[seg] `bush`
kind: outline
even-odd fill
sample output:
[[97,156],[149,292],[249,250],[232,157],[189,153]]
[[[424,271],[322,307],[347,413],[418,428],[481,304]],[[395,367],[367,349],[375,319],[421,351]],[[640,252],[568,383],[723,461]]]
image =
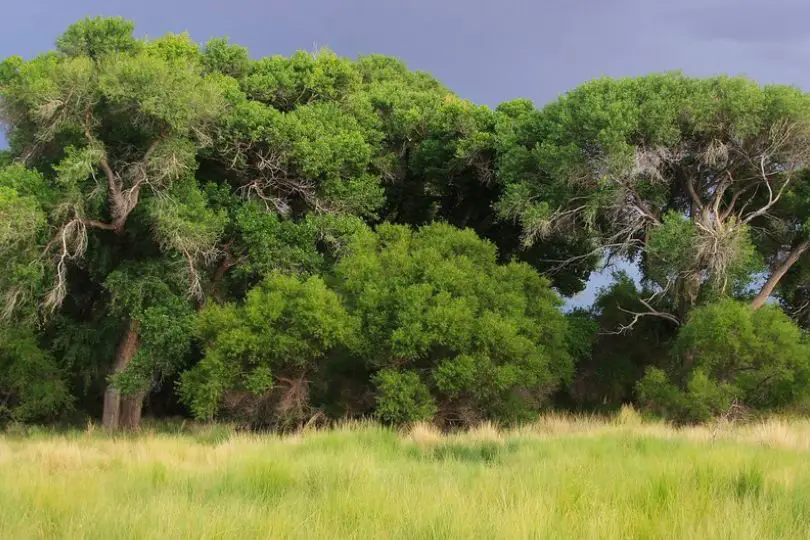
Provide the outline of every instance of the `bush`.
[[0,424],[10,421],[15,422],[24,422],[50,420],[56,418],[71,407],[73,400],[62,372],[51,355],[40,347],[34,334],[29,330],[14,328],[0,329]]
[[250,292],[242,305],[210,305],[201,312],[197,327],[197,334],[203,346],[204,356],[200,363],[182,375],[179,394],[197,418],[214,418],[224,405],[228,405],[230,412],[241,419],[264,424],[291,420],[300,421],[308,406],[308,378],[320,368],[319,364],[333,348],[350,343],[354,337],[354,324],[335,293],[319,278],[300,279],[279,274],[272,274]]
[[668,417],[682,421],[702,421],[727,409],[735,399],[753,408],[772,409],[786,407],[806,398],[810,387],[810,347],[796,324],[776,306],[766,306],[754,312],[746,303],[724,300],[694,310],[678,335],[674,350],[674,363],[666,372],[657,368],[649,368],[637,387],[640,400],[647,407]]
[[[573,366],[568,350],[568,325],[560,309],[561,301],[547,281],[525,263],[498,264],[496,248],[470,230],[460,230],[444,224],[433,224],[412,232],[408,227],[384,224],[373,234],[359,235],[349,247],[349,253],[336,266],[339,287],[350,310],[358,317],[361,327],[360,353],[371,369],[381,371],[376,378],[378,415],[391,422],[430,418],[425,414],[432,409],[442,421],[466,424],[482,419],[519,420],[538,411],[561,382],[570,378]],[[437,406],[428,408],[425,392]]]
[[377,390],[377,416],[383,421],[388,423],[399,424],[431,420],[437,412],[437,408],[431,396],[428,388],[420,379],[416,372],[400,372],[390,369],[383,369],[375,375],[373,380]]

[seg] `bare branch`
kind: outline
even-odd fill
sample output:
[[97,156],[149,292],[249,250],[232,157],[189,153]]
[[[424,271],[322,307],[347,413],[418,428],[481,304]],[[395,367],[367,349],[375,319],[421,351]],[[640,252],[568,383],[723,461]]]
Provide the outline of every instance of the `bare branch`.
[[553,274],[558,272],[570,265],[577,262],[599,254],[611,249],[617,249],[624,250],[629,248],[631,244],[640,244],[641,242],[637,240],[634,240],[626,243],[604,244],[585,253],[565,259],[540,259],[541,262],[552,263],[558,263],[557,265],[546,271],[546,273]]
[[669,313],[656,310],[648,303],[642,299],[639,300],[651,311],[641,312],[634,312],[623,308],[619,306],[618,310],[633,316],[633,319],[627,324],[620,325],[618,329],[611,331],[600,332],[604,335],[620,335],[631,331],[640,320],[644,317],[655,317],[664,319],[673,323],[677,326],[681,326],[681,321],[675,316]]
[[204,297],[204,295],[201,278],[199,273],[197,270],[194,258],[188,250],[184,249],[182,251],[187,263],[189,279],[189,286],[188,293],[190,297],[200,300]]
[[790,183],[793,175],[789,173],[785,179],[775,197],[769,180],[764,168],[764,155],[761,161],[761,171],[764,182],[768,190],[769,198],[768,202],[762,207],[746,216],[742,219],[742,223],[746,224],[758,217],[763,215],[780,200],[785,190]]
[[735,208],[736,204],[741,196],[750,191],[758,186],[758,184],[749,184],[749,185],[738,191],[734,194],[731,200],[726,207],[720,214],[720,220],[725,221],[733,212]]
[[76,217],[61,227],[51,245],[56,244],[58,248],[58,253],[56,257],[56,273],[55,282],[52,288],[46,296],[44,304],[51,312],[60,306],[67,294],[67,263],[78,259],[82,257],[87,247],[87,233],[84,221],[80,218]]

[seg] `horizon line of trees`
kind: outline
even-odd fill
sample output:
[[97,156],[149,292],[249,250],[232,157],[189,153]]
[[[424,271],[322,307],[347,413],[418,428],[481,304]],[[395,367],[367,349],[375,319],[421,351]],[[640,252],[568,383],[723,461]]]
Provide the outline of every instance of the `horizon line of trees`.
[[[87,18],[67,28],[52,52],[27,60],[14,56],[0,62],[0,115],[11,147],[0,158],[0,422],[70,422],[91,416],[110,429],[137,429],[143,413],[228,419],[257,427],[289,428],[313,418],[375,417],[392,425],[425,419],[449,428],[487,420],[518,423],[549,407],[595,411],[630,403],[678,422],[703,421],[737,403],[760,411],[810,406],[810,220],[810,95],[792,86],[760,85],[742,77],[691,78],[678,73],[589,81],[541,109],[521,98],[490,108],[464,100],[426,73],[411,71],[398,59],[373,54],[350,61],[327,50],[251,59],[246,49],[220,37],[198,46],[186,33],[136,40],[132,23],[120,18]],[[617,259],[637,265],[641,283],[617,272],[591,307],[564,311],[562,300],[582,290],[591,275]]]

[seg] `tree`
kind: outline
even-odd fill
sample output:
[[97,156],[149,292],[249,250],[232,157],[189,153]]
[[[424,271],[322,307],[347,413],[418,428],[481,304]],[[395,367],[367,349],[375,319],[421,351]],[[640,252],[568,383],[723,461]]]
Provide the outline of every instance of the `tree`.
[[520,222],[527,243],[554,233],[587,231],[594,253],[641,258],[640,266],[651,285],[677,299],[674,313],[653,312],[681,323],[696,302],[744,288],[758,271],[767,271],[765,283],[753,298],[751,308],[760,308],[788,271],[810,247],[803,211],[796,213],[810,149],[810,99],[798,89],[782,86],[760,86],[743,78],[718,77],[695,80],[676,73],[628,79],[600,79],[585,84],[546,107],[528,127],[536,132],[537,144],[524,150],[526,164],[503,176],[506,187],[498,207],[502,215]]
[[[387,221],[418,226],[440,220],[460,228],[469,228],[497,245],[500,261],[523,260],[544,272],[556,267],[558,262],[589,250],[575,237],[547,239],[534,246],[526,246],[520,240],[520,230],[513,221],[501,219],[491,209],[503,194],[503,177],[525,159],[521,152],[526,144],[533,144],[532,135],[525,125],[538,113],[529,100],[517,100],[499,105],[495,110],[463,100],[427,74],[408,71],[400,61],[376,55],[358,59],[357,66],[363,75],[363,83],[357,100],[371,103],[383,134],[378,163],[379,173],[385,181],[386,199],[381,214]],[[576,263],[551,274],[554,286],[565,294],[573,294],[583,288],[598,258],[585,254]]]
[[211,287],[219,297],[241,298],[268,273],[276,270],[310,273],[324,270],[323,263],[339,250],[343,236],[363,222],[353,216],[375,221],[384,197],[376,162],[377,147],[382,138],[370,106],[356,97],[362,81],[353,63],[325,49],[314,54],[298,53],[289,58],[277,56],[250,61],[243,49],[215,39],[207,45],[202,60],[209,70],[227,75],[229,83],[225,96],[230,107],[217,124],[214,146],[201,153],[201,175],[217,180],[208,190],[215,205],[229,215]]
[[285,425],[302,421],[310,406],[308,395],[309,379],[316,375],[329,352],[336,347],[351,345],[355,337],[356,325],[341,303],[340,299],[318,276],[302,279],[274,272],[250,291],[242,304],[209,305],[202,311],[196,329],[204,351],[203,359],[192,369],[184,373],[180,385],[180,395],[197,418],[212,419],[224,407],[228,413],[256,424]]
[[375,128],[370,109],[345,103],[359,83],[359,75],[350,62],[325,49],[314,56],[301,52],[290,58],[270,57],[248,64],[245,74],[227,94],[231,109],[221,122],[212,158],[225,165],[227,175],[243,196],[262,202],[267,208],[285,217],[299,217],[309,211],[373,215],[382,202],[382,188],[373,168],[374,146],[382,135]]
[[[194,178],[197,149],[210,143],[213,125],[225,108],[221,75],[204,75],[199,50],[185,35],[171,36],[148,42],[133,39],[130,21],[98,18],[76,22],[57,41],[58,50],[27,61],[15,57],[5,60],[0,71],[0,98],[14,158],[20,163],[43,173],[49,197],[40,197],[40,203],[47,201],[47,215],[39,217],[53,233],[26,253],[31,268],[44,261],[42,274],[52,281],[46,292],[18,283],[4,283],[7,313],[21,307],[20,300],[29,299],[42,305],[46,313],[60,309],[70,292],[68,284],[80,274],[100,286],[118,266],[153,257],[186,262],[164,268],[184,275],[187,291],[199,298],[201,291],[198,265],[210,257],[223,227],[219,216],[209,211]],[[121,311],[126,321],[111,375],[118,377],[135,359],[141,338],[140,321]],[[104,412],[105,425],[118,428],[119,410]],[[111,305],[108,295],[84,300],[99,306]],[[132,426],[140,415],[140,399],[127,407],[133,411]],[[109,407],[119,407],[117,399],[104,399]],[[107,397],[118,391],[112,381]],[[44,256],[31,256],[39,249]]]
[[74,401],[68,389],[67,377],[54,356],[41,344],[37,331],[39,315],[32,301],[46,290],[47,270],[38,259],[40,247],[48,235],[47,215],[53,208],[53,192],[42,175],[19,165],[7,165],[0,169],[0,253],[6,268],[0,277],[0,289],[3,293],[2,322],[0,328],[0,424],[9,421],[40,421],[59,417],[69,410]]
[[336,266],[336,287],[346,299],[348,309],[360,319],[360,355],[375,373],[377,414],[388,421],[423,419],[438,410],[438,419],[449,424],[468,424],[481,417],[515,421],[542,406],[562,381],[570,378],[572,366],[566,343],[566,321],[559,309],[560,301],[547,282],[525,263],[498,264],[495,246],[479,238],[472,230],[459,230],[445,224],[426,225],[416,232],[405,226],[385,224],[378,226],[375,234],[358,234]]
[[[65,418],[73,411],[103,418],[105,426],[134,428],[173,387],[196,417],[236,415],[255,424],[293,426],[315,410],[330,418],[370,415],[393,424],[430,419],[446,425],[525,418],[552,401],[579,408],[609,408],[636,398],[673,418],[702,419],[736,399],[760,408],[780,407],[803,395],[804,364],[786,355],[805,355],[803,340],[770,300],[805,328],[810,327],[810,228],[810,97],[796,89],[727,77],[692,79],[676,73],[588,82],[541,110],[523,98],[489,108],[464,100],[427,73],[411,71],[398,59],[373,55],[347,60],[326,49],[253,59],[245,48],[218,37],[199,47],[186,33],[135,40],[132,23],[119,18],[87,18],[67,28],[52,52],[27,60],[15,56],[0,62],[0,115],[11,148],[0,152],[0,255],[7,265],[0,277],[0,421],[34,421]],[[631,260],[642,273],[640,286],[623,275],[588,309],[562,314],[559,296],[581,291],[592,271],[616,258]]]

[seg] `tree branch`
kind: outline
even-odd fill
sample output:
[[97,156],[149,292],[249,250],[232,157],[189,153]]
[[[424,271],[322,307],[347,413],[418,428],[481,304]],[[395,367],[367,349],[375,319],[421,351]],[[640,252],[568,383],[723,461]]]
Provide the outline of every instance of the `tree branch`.
[[664,319],[674,323],[677,327],[681,325],[680,319],[674,315],[656,310],[648,303],[642,299],[638,299],[651,311],[641,312],[634,312],[623,308],[619,306],[618,309],[623,312],[633,316],[631,323],[620,325],[618,329],[613,331],[602,332],[603,335],[620,335],[632,330],[639,321],[644,317],[650,316]]
[[733,212],[737,202],[742,195],[748,192],[758,184],[749,184],[749,185],[735,193],[724,211],[721,212],[720,220],[725,221],[731,214]]
[[684,181],[686,185],[687,191],[698,212],[703,210],[704,206],[701,200],[696,191],[694,183],[692,177],[687,177]]
[[792,180],[792,174],[788,174],[785,180],[782,184],[779,190],[775,196],[766,172],[765,173],[764,164],[765,157],[763,155],[760,161],[760,167],[762,178],[768,190],[769,200],[767,204],[743,218],[742,223],[746,224],[758,217],[763,215],[780,200],[781,197],[785,190]]
[[810,238],[807,238],[793,248],[783,262],[772,272],[770,276],[751,303],[751,309],[755,311],[764,305],[788,270],[793,266],[810,247]]

